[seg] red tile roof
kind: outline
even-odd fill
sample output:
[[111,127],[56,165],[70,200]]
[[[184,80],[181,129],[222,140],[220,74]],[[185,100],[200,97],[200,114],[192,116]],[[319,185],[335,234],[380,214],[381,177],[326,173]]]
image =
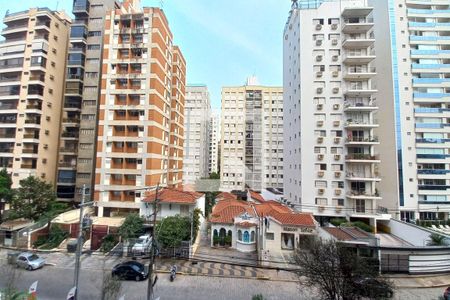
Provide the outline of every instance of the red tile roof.
[[223,192],[221,193],[216,196],[216,200],[220,201],[221,200],[236,200],[237,198],[237,196],[231,193],[225,192]]
[[265,199],[258,193],[251,190],[249,190],[251,198],[256,201],[262,203],[266,202],[265,201]]
[[350,241],[354,239],[351,235],[344,231],[340,228],[334,227],[324,227],[323,229],[333,236],[337,239],[341,241]]
[[[173,203],[190,204],[194,204],[198,201],[196,200],[204,195],[198,192],[186,191],[182,189],[163,188],[158,191],[157,199],[163,203]],[[143,201],[146,202],[154,202],[155,196],[156,191],[152,191],[148,193],[147,192],[146,197]]]
[[271,217],[279,222],[284,225],[309,226],[315,226],[315,222],[312,214],[306,213],[298,213],[294,211],[288,207],[278,202],[271,200],[259,205],[255,205],[255,208],[259,216],[264,217]]
[[250,215],[255,216],[254,211],[251,205],[245,201],[229,199],[225,199],[218,202],[213,208],[209,221],[213,223],[225,223],[230,224],[234,223],[234,218],[246,212]]

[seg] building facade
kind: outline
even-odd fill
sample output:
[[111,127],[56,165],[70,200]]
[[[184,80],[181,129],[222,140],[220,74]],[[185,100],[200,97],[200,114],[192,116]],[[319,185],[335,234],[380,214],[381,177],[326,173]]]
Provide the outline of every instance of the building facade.
[[210,143],[210,113],[211,109],[209,93],[206,85],[188,85],[186,90],[185,109],[185,137],[184,148],[183,171],[183,184],[195,184],[197,179],[204,178],[209,175]]
[[94,198],[97,203],[99,216],[113,216],[139,211],[144,195],[144,191],[158,185],[163,186],[180,187],[182,179],[182,168],[184,133],[184,108],[186,63],[179,48],[173,45],[173,37],[163,10],[156,8],[141,8],[138,1],[130,1],[123,2],[121,8],[112,10],[106,15],[101,85],[96,166],[95,193]]
[[255,77],[247,79],[247,85],[234,87],[222,87],[222,93],[221,138],[220,171],[221,189],[225,191],[250,189],[260,191],[266,188],[283,188],[283,92],[281,87],[268,87],[259,85]]
[[40,178],[52,184],[56,184],[56,177],[59,131],[63,93],[64,76],[67,52],[67,44],[69,35],[70,19],[62,12],[55,12],[43,7],[21,12],[7,14],[3,21],[6,26],[1,33],[4,39],[0,44],[0,167],[7,168],[8,173],[12,173],[13,188],[17,188],[20,180],[32,175]]
[[380,152],[383,161],[380,170],[388,180],[383,180],[380,186],[386,206],[392,207],[397,218],[408,221],[419,219],[448,219],[450,210],[450,133],[449,129],[450,71],[450,2],[441,0],[423,1],[403,0],[399,1],[373,1],[375,17],[381,19],[375,25],[376,34],[383,37],[375,50],[385,59],[377,61],[379,96],[379,107],[381,112],[379,134],[381,142]]
[[379,140],[374,130],[379,126],[375,116],[378,110],[377,89],[374,78],[377,74],[373,64],[376,60],[373,9],[366,1],[306,1],[294,2],[284,33],[284,123],[285,159],[284,164],[285,176],[284,180],[285,198],[302,211],[312,212],[320,221],[336,216],[365,220],[375,227],[377,218],[385,218],[389,216],[379,214],[379,202],[381,198],[379,187],[381,176],[379,170],[380,159],[378,150]]
[[209,174],[214,173],[219,174],[220,170],[220,157],[221,125],[220,110],[213,109],[210,118],[210,135],[209,133],[210,138],[209,143],[210,143],[209,150],[210,157],[209,158]]
[[100,92],[101,65],[103,44],[104,24],[106,12],[111,9],[118,6],[115,0],[73,0],[73,13],[75,17],[70,29],[69,51],[67,61],[63,107],[60,138],[58,166],[57,195],[60,201],[80,201],[82,186],[86,185],[86,193],[90,195],[92,190],[95,175],[95,156],[98,100]]

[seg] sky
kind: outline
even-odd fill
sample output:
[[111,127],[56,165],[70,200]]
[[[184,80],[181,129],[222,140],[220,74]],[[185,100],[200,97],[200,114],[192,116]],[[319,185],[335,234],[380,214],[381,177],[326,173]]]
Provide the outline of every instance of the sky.
[[[286,0],[146,0],[141,0],[142,6],[161,6],[166,14],[169,21],[169,25],[174,36],[174,43],[179,45],[187,62],[187,84],[206,84],[210,92],[212,108],[220,108],[221,86],[239,86],[244,84],[248,76],[257,76],[261,85],[282,86],[282,41],[283,31],[290,7],[292,1]],[[72,0],[0,0],[0,15],[2,19],[7,11],[14,12],[25,10],[31,7],[47,7],[51,9],[63,9],[71,15]]]

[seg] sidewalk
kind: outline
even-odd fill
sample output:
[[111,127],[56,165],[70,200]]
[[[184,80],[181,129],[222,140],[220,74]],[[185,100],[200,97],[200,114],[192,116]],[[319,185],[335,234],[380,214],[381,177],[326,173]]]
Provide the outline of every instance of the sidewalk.
[[443,274],[441,275],[391,275],[385,276],[391,280],[392,280],[396,287],[401,288],[428,288],[445,287],[450,286],[450,274]]

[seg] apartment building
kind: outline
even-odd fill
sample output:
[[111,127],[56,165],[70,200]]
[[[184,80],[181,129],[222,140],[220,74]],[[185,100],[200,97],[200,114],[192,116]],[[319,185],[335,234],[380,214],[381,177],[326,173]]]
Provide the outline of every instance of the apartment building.
[[210,145],[210,117],[211,109],[209,92],[206,85],[188,85],[186,90],[185,109],[185,137],[184,148],[183,171],[183,184],[195,184],[197,179],[208,177],[209,173]]
[[380,189],[383,193],[383,206],[393,207],[397,218],[408,221],[419,219],[448,219],[450,210],[450,133],[449,129],[450,117],[450,2],[443,0],[402,0],[400,1],[373,1],[375,17],[381,20],[375,24],[376,37],[383,37],[376,48],[377,55],[385,58],[376,62],[378,73],[379,100],[380,120],[379,134],[381,143],[380,152],[383,160],[379,170],[385,179],[380,183]]
[[1,33],[4,39],[0,44],[0,167],[4,167],[12,174],[13,188],[17,188],[20,180],[32,175],[40,178],[55,185],[56,177],[59,131],[63,93],[64,75],[65,69],[70,22],[70,18],[62,12],[53,11],[46,8],[35,8],[25,11],[7,14],[3,20],[6,26]]
[[184,133],[184,108],[186,63],[179,48],[173,45],[173,37],[164,12],[158,8],[141,8],[138,1],[129,0],[124,2],[119,9],[113,9],[106,14],[105,27],[100,100],[94,200],[97,202],[98,216],[115,216],[139,211],[144,215],[145,206],[142,202],[146,190],[157,186],[180,187],[182,182],[182,168]]
[[210,142],[209,151],[209,174],[214,173],[219,173],[220,161],[220,146],[221,136],[220,138],[221,130],[221,125],[220,110],[213,109],[210,118],[210,126],[209,137],[210,135],[209,144]]
[[374,78],[377,74],[373,64],[376,60],[373,9],[365,0],[343,1],[294,1],[284,32],[284,149],[285,155],[284,168],[285,172],[284,185],[285,199],[302,211],[312,212],[320,221],[337,216],[366,221],[375,227],[377,219],[389,218],[389,215],[380,213],[379,203],[382,195],[379,186],[381,179],[379,168],[380,160],[378,147],[380,143],[374,130],[379,126],[376,117],[378,109],[377,90]]
[[250,77],[244,86],[222,87],[221,143],[220,166],[220,182],[221,190],[225,191],[250,189],[259,192],[267,188],[283,188],[283,87],[269,87],[260,85],[255,77]]
[[108,10],[118,6],[115,0],[73,0],[73,13],[75,17],[70,29],[70,37],[66,71],[64,96],[60,138],[58,163],[57,196],[60,201],[81,201],[81,189],[85,183],[87,189],[86,193],[90,194],[94,182],[95,166],[95,147],[98,100],[100,91],[99,86],[101,75],[101,65],[103,42],[104,23],[105,15]]

